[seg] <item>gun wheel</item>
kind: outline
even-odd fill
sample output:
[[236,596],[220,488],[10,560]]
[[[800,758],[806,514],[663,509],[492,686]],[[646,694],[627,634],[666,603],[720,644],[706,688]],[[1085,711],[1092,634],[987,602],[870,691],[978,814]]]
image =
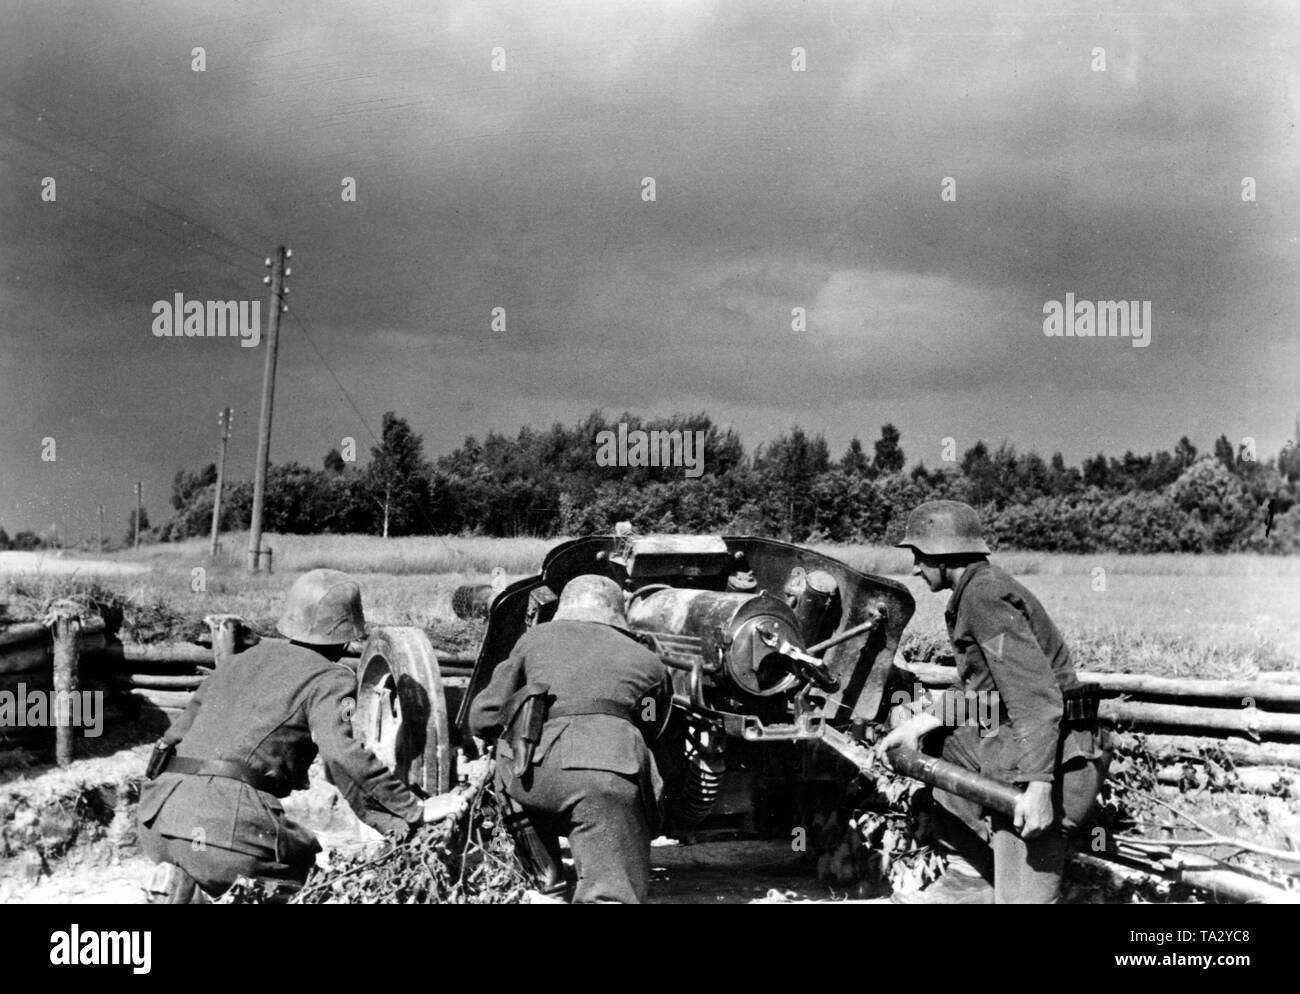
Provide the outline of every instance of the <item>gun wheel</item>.
[[426,797],[444,792],[452,787],[452,755],[446,700],[438,659],[424,631],[414,627],[383,627],[374,631],[366,642],[358,667],[357,707],[352,719],[355,736],[401,779]]

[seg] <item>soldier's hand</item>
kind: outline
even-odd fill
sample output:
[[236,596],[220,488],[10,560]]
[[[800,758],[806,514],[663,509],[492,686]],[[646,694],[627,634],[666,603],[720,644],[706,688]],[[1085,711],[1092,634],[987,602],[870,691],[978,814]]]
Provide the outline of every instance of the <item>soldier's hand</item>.
[[1031,839],[1039,835],[1052,824],[1054,817],[1051,795],[1052,786],[1051,782],[1031,782],[1017,802],[1014,813],[1014,825],[1024,839]]
[[877,753],[892,767],[889,758],[890,749],[901,748],[919,751],[921,738],[940,724],[934,715],[922,714],[912,717],[888,733],[877,746]]
[[465,795],[458,793],[446,793],[429,798],[424,801],[423,822],[431,823],[458,816],[465,811],[468,806],[468,800]]

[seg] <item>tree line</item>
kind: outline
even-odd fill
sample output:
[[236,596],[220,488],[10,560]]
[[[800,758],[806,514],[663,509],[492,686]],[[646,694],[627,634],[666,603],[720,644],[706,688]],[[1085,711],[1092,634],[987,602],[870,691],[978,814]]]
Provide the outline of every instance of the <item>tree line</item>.
[[[392,411],[384,415],[381,433],[364,466],[347,460],[334,448],[318,470],[293,462],[272,465],[268,475],[263,527],[281,533],[457,534],[555,536],[608,532],[622,519],[644,532],[750,533],[800,541],[886,543],[898,540],[909,509],[928,499],[958,499],[978,507],[994,547],[1067,552],[1123,551],[1144,552],[1300,551],[1300,446],[1290,443],[1274,457],[1263,459],[1220,436],[1204,454],[1185,436],[1169,451],[1108,457],[1101,452],[1069,467],[1059,452],[1044,460],[1038,453],[980,441],[932,466],[919,461],[909,471],[899,429],[887,423],[868,447],[856,436],[837,460],[821,434],[794,427],[749,453],[735,430],[719,428],[705,412],[654,419],[625,414],[611,420],[598,410],[575,424],[467,437],[454,451],[430,460],[417,433]],[[596,435],[622,423],[632,429],[704,432],[704,474],[692,480],[674,466],[597,466]],[[196,472],[178,470],[172,484],[170,518],[141,536],[153,541],[173,541],[209,533],[216,469],[208,464]],[[222,504],[222,530],[247,529],[251,515],[252,483],[244,480],[227,487]],[[0,549],[10,541],[0,528]]]

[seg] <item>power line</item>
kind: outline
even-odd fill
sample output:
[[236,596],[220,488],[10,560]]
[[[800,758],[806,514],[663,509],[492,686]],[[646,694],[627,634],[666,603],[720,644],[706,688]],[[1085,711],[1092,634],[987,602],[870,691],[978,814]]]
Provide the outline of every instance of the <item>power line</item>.
[[[126,219],[134,222],[142,227],[161,235],[188,251],[196,251],[202,253],[228,267],[254,277],[260,282],[263,274],[246,267],[219,255],[200,244],[188,242],[176,234],[158,226],[131,212],[124,206],[116,205],[98,198],[86,191],[79,191],[71,202],[75,204],[81,198],[105,210],[118,212]],[[97,179],[104,179],[91,170],[63,158],[50,150],[46,154],[53,155],[75,168],[79,169]],[[90,223],[97,223],[95,219],[88,217]],[[99,224],[111,231],[101,220]],[[130,237],[129,233],[119,232]]]
[[[198,245],[188,243],[178,236],[131,213],[127,209],[102,200],[87,192],[79,191],[74,195],[73,204],[82,198],[108,211],[114,211],[131,221],[172,241],[188,251],[196,251],[204,254],[230,268],[252,277],[260,284],[263,277],[262,273],[219,256]],[[102,220],[88,216],[82,219],[95,223],[109,231],[135,238],[131,233],[120,228],[112,228]],[[135,239],[148,247],[149,243]]]
[[[66,157],[43,143],[22,135],[6,124],[0,123],[0,129],[8,133],[24,143],[40,150],[69,166],[78,170],[128,195],[136,198],[186,225],[206,230],[215,237],[259,259],[264,258],[264,254],[227,238],[180,213],[137,192],[111,178]],[[191,247],[204,251],[198,245]]]
[[288,312],[302,332],[308,343],[332,378],[354,412],[376,444],[381,446],[382,442],[375,434],[360,411],[353,399],[316,344],[304,321],[293,308],[286,305]]
[[[290,307],[286,304],[286,309],[300,329],[312,349],[331,376],[352,409],[375,443],[377,447],[382,448],[383,444],[381,440],[372,430],[351,396],[316,344],[310,333],[304,320]],[[416,507],[429,529],[430,535],[447,545],[445,538],[438,534],[434,524],[422,505],[417,502]]]
[[[191,196],[140,168],[52,117],[45,109],[37,110],[6,94],[0,93],[2,97],[13,105],[37,117],[38,123],[49,122],[64,131],[74,139],[94,149],[111,160],[178,196],[183,200],[194,200]],[[238,222],[238,220],[232,220],[233,225],[263,244],[272,244],[274,240],[266,235]],[[217,213],[213,209],[194,202],[195,206],[210,213]],[[209,226],[208,231],[219,237],[223,237]],[[232,241],[238,247],[244,247]]]

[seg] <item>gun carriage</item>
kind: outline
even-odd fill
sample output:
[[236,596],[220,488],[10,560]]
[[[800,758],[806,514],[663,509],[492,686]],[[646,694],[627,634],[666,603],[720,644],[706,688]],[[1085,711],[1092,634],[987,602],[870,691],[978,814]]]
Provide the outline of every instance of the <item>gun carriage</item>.
[[[686,839],[724,833],[786,838],[818,785],[842,788],[870,758],[860,740],[865,730],[885,719],[895,652],[916,605],[907,589],[896,581],[863,573],[808,547],[763,538],[695,535],[606,536],[584,537],[559,544],[545,557],[540,572],[501,589],[491,601],[485,635],[471,671],[442,668],[423,634],[414,629],[384,629],[369,641],[358,666],[357,734],[412,783],[431,793],[451,786],[455,755],[477,755],[478,745],[466,730],[469,705],[527,629],[550,621],[566,583],[582,574],[609,576],[624,589],[630,633],[656,652],[672,673],[673,699],[666,715],[647,715],[659,729],[655,750],[665,782],[665,835]],[[914,753],[895,762],[903,771],[1006,809],[1015,801],[1013,789]]]

